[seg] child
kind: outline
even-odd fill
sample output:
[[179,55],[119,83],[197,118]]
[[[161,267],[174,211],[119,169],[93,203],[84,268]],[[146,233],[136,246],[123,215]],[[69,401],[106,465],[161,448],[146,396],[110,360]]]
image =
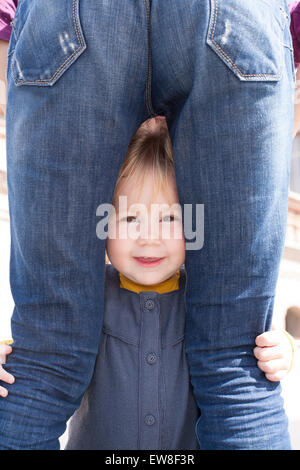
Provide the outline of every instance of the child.
[[[186,277],[183,265],[185,258],[185,243],[180,214],[176,208],[178,202],[171,143],[164,119],[154,118],[143,124],[132,139],[116,185],[113,203],[116,213],[111,216],[107,241],[107,254],[111,264],[106,264],[105,309],[102,333],[92,381],[83,398],[80,407],[70,420],[67,450],[102,449],[110,450],[161,449],[200,449],[194,427],[200,414],[192,392],[184,346],[185,309],[184,298]],[[285,332],[269,331],[257,337],[254,353],[259,360],[258,366],[271,381],[279,380],[285,375],[292,357],[292,348]],[[159,227],[156,237],[151,236],[146,221],[149,214],[153,223],[157,222]],[[0,372],[0,380],[10,382],[14,378],[2,368]],[[161,204],[161,212],[150,213],[151,203]],[[119,196],[127,196],[127,209],[121,206]],[[10,354],[11,346],[4,346],[3,353]],[[144,204],[135,211],[133,205],[137,203]],[[116,238],[113,238],[113,222],[115,222]],[[137,237],[131,236],[136,229]]]

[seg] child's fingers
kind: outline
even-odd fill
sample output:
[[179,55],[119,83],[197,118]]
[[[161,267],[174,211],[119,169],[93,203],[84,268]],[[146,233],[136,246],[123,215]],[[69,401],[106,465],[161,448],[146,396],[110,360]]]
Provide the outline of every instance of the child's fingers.
[[8,345],[2,344],[0,344],[0,355],[7,355],[11,353],[12,351],[12,347]]
[[0,386],[0,396],[2,397],[6,397],[8,394],[7,388],[6,390],[5,388]]
[[253,351],[254,355],[258,360],[263,361],[268,361],[276,359],[281,359],[286,356],[286,355],[281,344],[276,346],[270,347],[255,347]]
[[284,359],[276,359],[278,360],[273,360],[265,362],[259,361],[257,363],[258,367],[264,372],[270,375],[272,375],[276,374],[280,372],[285,372],[286,373],[289,367],[289,366],[288,362]]
[[262,347],[275,346],[279,344],[282,340],[282,332],[279,330],[273,330],[265,332],[264,333],[256,337],[255,342],[257,346]]
[[9,355],[12,351],[12,350],[11,346],[3,344],[1,345],[0,346],[0,364],[4,364],[6,363],[6,359],[7,355]]
[[15,380],[13,375],[4,370],[2,366],[0,366],[0,381],[2,381],[10,384],[14,383]]
[[267,379],[273,382],[280,381],[287,375],[287,371],[283,370],[285,371],[280,371],[274,374],[268,374],[266,373],[265,375]]

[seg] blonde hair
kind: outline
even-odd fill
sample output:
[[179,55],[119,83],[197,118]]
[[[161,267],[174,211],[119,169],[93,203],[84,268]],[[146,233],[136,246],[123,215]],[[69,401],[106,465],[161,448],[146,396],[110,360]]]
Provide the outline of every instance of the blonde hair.
[[114,193],[113,204],[116,204],[116,197],[122,186],[132,176],[139,187],[139,198],[142,190],[145,177],[151,170],[154,182],[154,198],[162,190],[169,195],[170,187],[170,180],[175,178],[174,161],[171,141],[166,122],[161,120],[156,126],[154,130],[144,124],[142,124],[132,138],[128,147],[123,164],[120,170],[116,184]]

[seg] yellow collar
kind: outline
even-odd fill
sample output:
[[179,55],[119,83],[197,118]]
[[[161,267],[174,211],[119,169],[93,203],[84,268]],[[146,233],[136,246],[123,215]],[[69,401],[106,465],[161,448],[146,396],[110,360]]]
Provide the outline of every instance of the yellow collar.
[[179,286],[180,270],[177,270],[176,274],[170,278],[166,280],[156,284],[152,285],[146,285],[138,284],[124,276],[123,274],[119,272],[120,283],[120,287],[127,289],[134,292],[139,293],[142,291],[154,291],[160,293],[160,294],[173,291],[174,290],[178,290]]

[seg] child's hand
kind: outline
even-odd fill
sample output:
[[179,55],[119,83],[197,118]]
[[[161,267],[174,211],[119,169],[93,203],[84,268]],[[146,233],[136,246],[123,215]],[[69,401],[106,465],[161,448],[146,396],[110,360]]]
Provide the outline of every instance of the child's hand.
[[[5,363],[6,355],[11,354],[12,350],[11,346],[3,344],[1,345],[0,343],[0,381],[2,381],[10,384],[14,383],[15,380],[13,375],[9,374],[8,372],[4,370],[1,364]],[[8,390],[3,387],[0,386],[0,396],[5,398],[8,394]]]
[[285,333],[279,329],[275,329],[272,325],[272,329],[256,337],[255,341],[257,346],[254,349],[254,355],[258,360],[257,365],[265,374],[267,379],[271,381],[279,381],[283,379],[290,370],[294,356],[294,349],[291,342]]

